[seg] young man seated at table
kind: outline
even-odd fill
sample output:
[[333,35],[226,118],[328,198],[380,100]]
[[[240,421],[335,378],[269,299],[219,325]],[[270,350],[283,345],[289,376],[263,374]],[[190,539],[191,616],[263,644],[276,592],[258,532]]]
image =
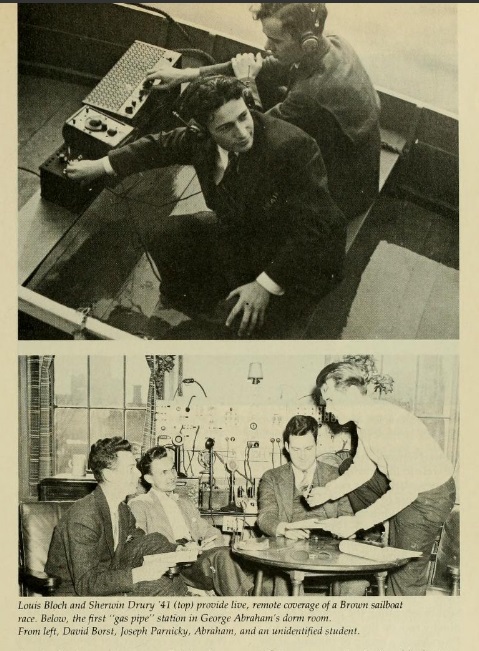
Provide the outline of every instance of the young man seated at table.
[[194,166],[209,212],[185,215],[171,215],[154,223],[147,247],[161,275],[161,297],[193,319],[198,330],[193,333],[182,325],[170,333],[172,338],[231,338],[245,336],[260,338],[298,338],[317,302],[341,280],[345,251],[346,227],[345,218],[329,194],[325,168],[316,142],[298,127],[248,109],[245,102],[246,88],[238,79],[214,75],[192,82],[181,96],[180,115],[189,126],[142,138],[133,143],[111,151],[105,159],[73,161],[65,168],[66,177],[87,182],[108,174],[121,178],[138,172],[177,164]]
[[[309,530],[298,528],[289,528],[289,524],[307,519],[316,519],[320,520],[353,514],[348,500],[344,498],[326,503],[319,509],[309,508],[303,496],[306,489],[313,486],[323,486],[338,476],[337,468],[316,460],[317,449],[318,427],[317,420],[310,416],[299,415],[291,418],[287,424],[283,436],[284,448],[290,458],[289,462],[277,468],[266,471],[260,480],[259,491],[258,525],[263,532],[270,536],[284,536],[293,540],[305,539],[309,537]],[[351,580],[341,582],[341,595],[363,595],[369,583],[365,580]],[[285,590],[283,586],[275,589],[275,593]]]
[[187,584],[199,589],[214,590],[217,595],[226,596],[238,596],[250,594],[254,585],[252,579],[231,556],[230,549],[224,545],[221,532],[204,520],[195,505],[187,499],[182,498],[175,494],[177,475],[172,452],[163,446],[152,447],[145,453],[138,464],[143,480],[150,488],[147,493],[134,498],[128,503],[139,527],[148,533],[159,532],[173,544],[183,541],[199,543],[200,553],[196,562],[190,566],[183,569],[181,575]]
[[188,595],[187,587],[182,578],[165,576],[171,564],[158,559],[142,566],[144,556],[176,551],[179,545],[168,541],[166,537],[158,533],[146,535],[144,531],[136,526],[135,519],[124,501],[128,495],[136,492],[139,474],[129,441],[120,437],[100,439],[90,448],[89,465],[99,485],[93,492],[74,503],[55,529],[50,546],[45,571],[61,578],[60,595],[99,596],[129,595],[140,596],[167,595]]

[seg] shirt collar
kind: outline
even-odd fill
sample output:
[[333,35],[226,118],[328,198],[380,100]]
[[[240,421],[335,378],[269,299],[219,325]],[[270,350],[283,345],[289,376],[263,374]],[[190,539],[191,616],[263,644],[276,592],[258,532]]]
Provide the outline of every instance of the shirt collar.
[[224,149],[219,145],[217,145],[218,158],[220,163],[223,168],[226,168],[228,164],[229,160],[229,152]]
[[158,497],[161,502],[168,501],[168,500],[176,502],[178,501],[179,496],[175,493],[168,494],[152,487],[150,490]]
[[[311,466],[305,472],[297,468],[292,464],[291,465],[295,479],[295,483],[297,487],[302,487],[299,485],[304,485],[305,481],[309,484],[315,475],[317,462],[316,463],[316,459]],[[308,473],[305,476],[304,472]]]

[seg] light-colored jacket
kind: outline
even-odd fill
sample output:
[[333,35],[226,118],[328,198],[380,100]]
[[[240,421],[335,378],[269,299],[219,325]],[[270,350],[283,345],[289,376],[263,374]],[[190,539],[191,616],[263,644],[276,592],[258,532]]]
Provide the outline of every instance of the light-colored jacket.
[[[132,499],[128,504],[135,518],[137,527],[141,528],[147,533],[160,532],[171,542],[175,542],[173,531],[165,512],[159,500],[154,491],[150,490],[148,493],[140,495]],[[193,503],[186,499],[178,497],[177,503],[184,517],[193,540],[197,541],[203,539],[215,536],[215,546],[224,546],[221,532],[205,520]]]

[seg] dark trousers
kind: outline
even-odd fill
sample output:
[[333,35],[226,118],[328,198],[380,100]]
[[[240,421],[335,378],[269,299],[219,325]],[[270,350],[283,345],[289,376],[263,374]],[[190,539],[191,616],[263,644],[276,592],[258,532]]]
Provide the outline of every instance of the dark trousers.
[[395,596],[422,596],[426,594],[427,584],[427,570],[431,552],[435,541],[454,505],[456,492],[454,480],[451,478],[448,482],[434,489],[419,494],[415,501],[396,515],[390,521],[390,546],[418,551],[422,551],[423,555],[410,561],[404,566],[396,571],[389,574],[388,583],[388,595]]
[[152,581],[146,581],[134,584],[133,589],[128,595],[141,596],[184,596],[188,595],[187,586],[181,577],[177,576],[171,578],[164,576],[156,580]]
[[[444,484],[434,489],[420,493],[413,503],[389,519],[389,544],[393,547],[423,552],[421,557],[412,559],[404,566],[388,574],[388,596],[422,596],[426,594],[427,584],[427,569],[434,543],[455,502],[455,483],[452,478]],[[389,490],[389,480],[377,469],[371,479],[348,495],[354,513],[372,504]],[[352,460],[347,459],[340,467],[340,475],[351,465]]]
[[[241,320],[241,314],[228,329],[225,325],[226,319],[237,301],[237,296],[226,302],[227,295],[239,286],[252,282],[264,270],[262,260],[269,259],[265,252],[256,251],[253,244],[240,240],[233,242],[228,238],[226,244],[224,232],[214,212],[203,212],[195,214],[170,216],[160,221],[151,237],[148,248],[161,276],[161,300],[180,310],[192,318],[192,322],[184,322],[171,330],[170,339],[235,339]],[[262,339],[301,338],[311,315],[321,297],[330,291],[336,282],[333,277],[325,275],[324,279],[320,279],[314,296],[302,292],[292,291],[283,296],[271,296],[266,315],[266,324],[254,336]]]
[[181,574],[186,583],[194,587],[206,590],[214,590],[218,596],[243,596],[249,594],[253,586],[252,574],[242,569],[238,562],[233,560],[229,547],[216,547],[202,553],[194,564],[184,569]]

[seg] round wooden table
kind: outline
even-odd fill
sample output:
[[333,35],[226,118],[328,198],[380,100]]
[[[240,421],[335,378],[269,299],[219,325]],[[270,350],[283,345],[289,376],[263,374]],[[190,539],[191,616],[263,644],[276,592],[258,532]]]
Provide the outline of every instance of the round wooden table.
[[403,559],[387,562],[383,561],[379,562],[344,553],[339,550],[339,541],[334,539],[312,539],[295,541],[283,537],[269,539],[269,548],[264,550],[240,549],[233,547],[233,552],[257,566],[254,590],[254,596],[260,596],[262,591],[263,571],[264,567],[275,568],[289,575],[292,585],[292,596],[300,596],[304,577],[315,575],[336,578],[333,582],[333,595],[340,595],[340,583],[352,575],[359,575],[372,574],[377,578],[379,596],[385,596],[385,581],[388,570],[405,565],[409,559]]

